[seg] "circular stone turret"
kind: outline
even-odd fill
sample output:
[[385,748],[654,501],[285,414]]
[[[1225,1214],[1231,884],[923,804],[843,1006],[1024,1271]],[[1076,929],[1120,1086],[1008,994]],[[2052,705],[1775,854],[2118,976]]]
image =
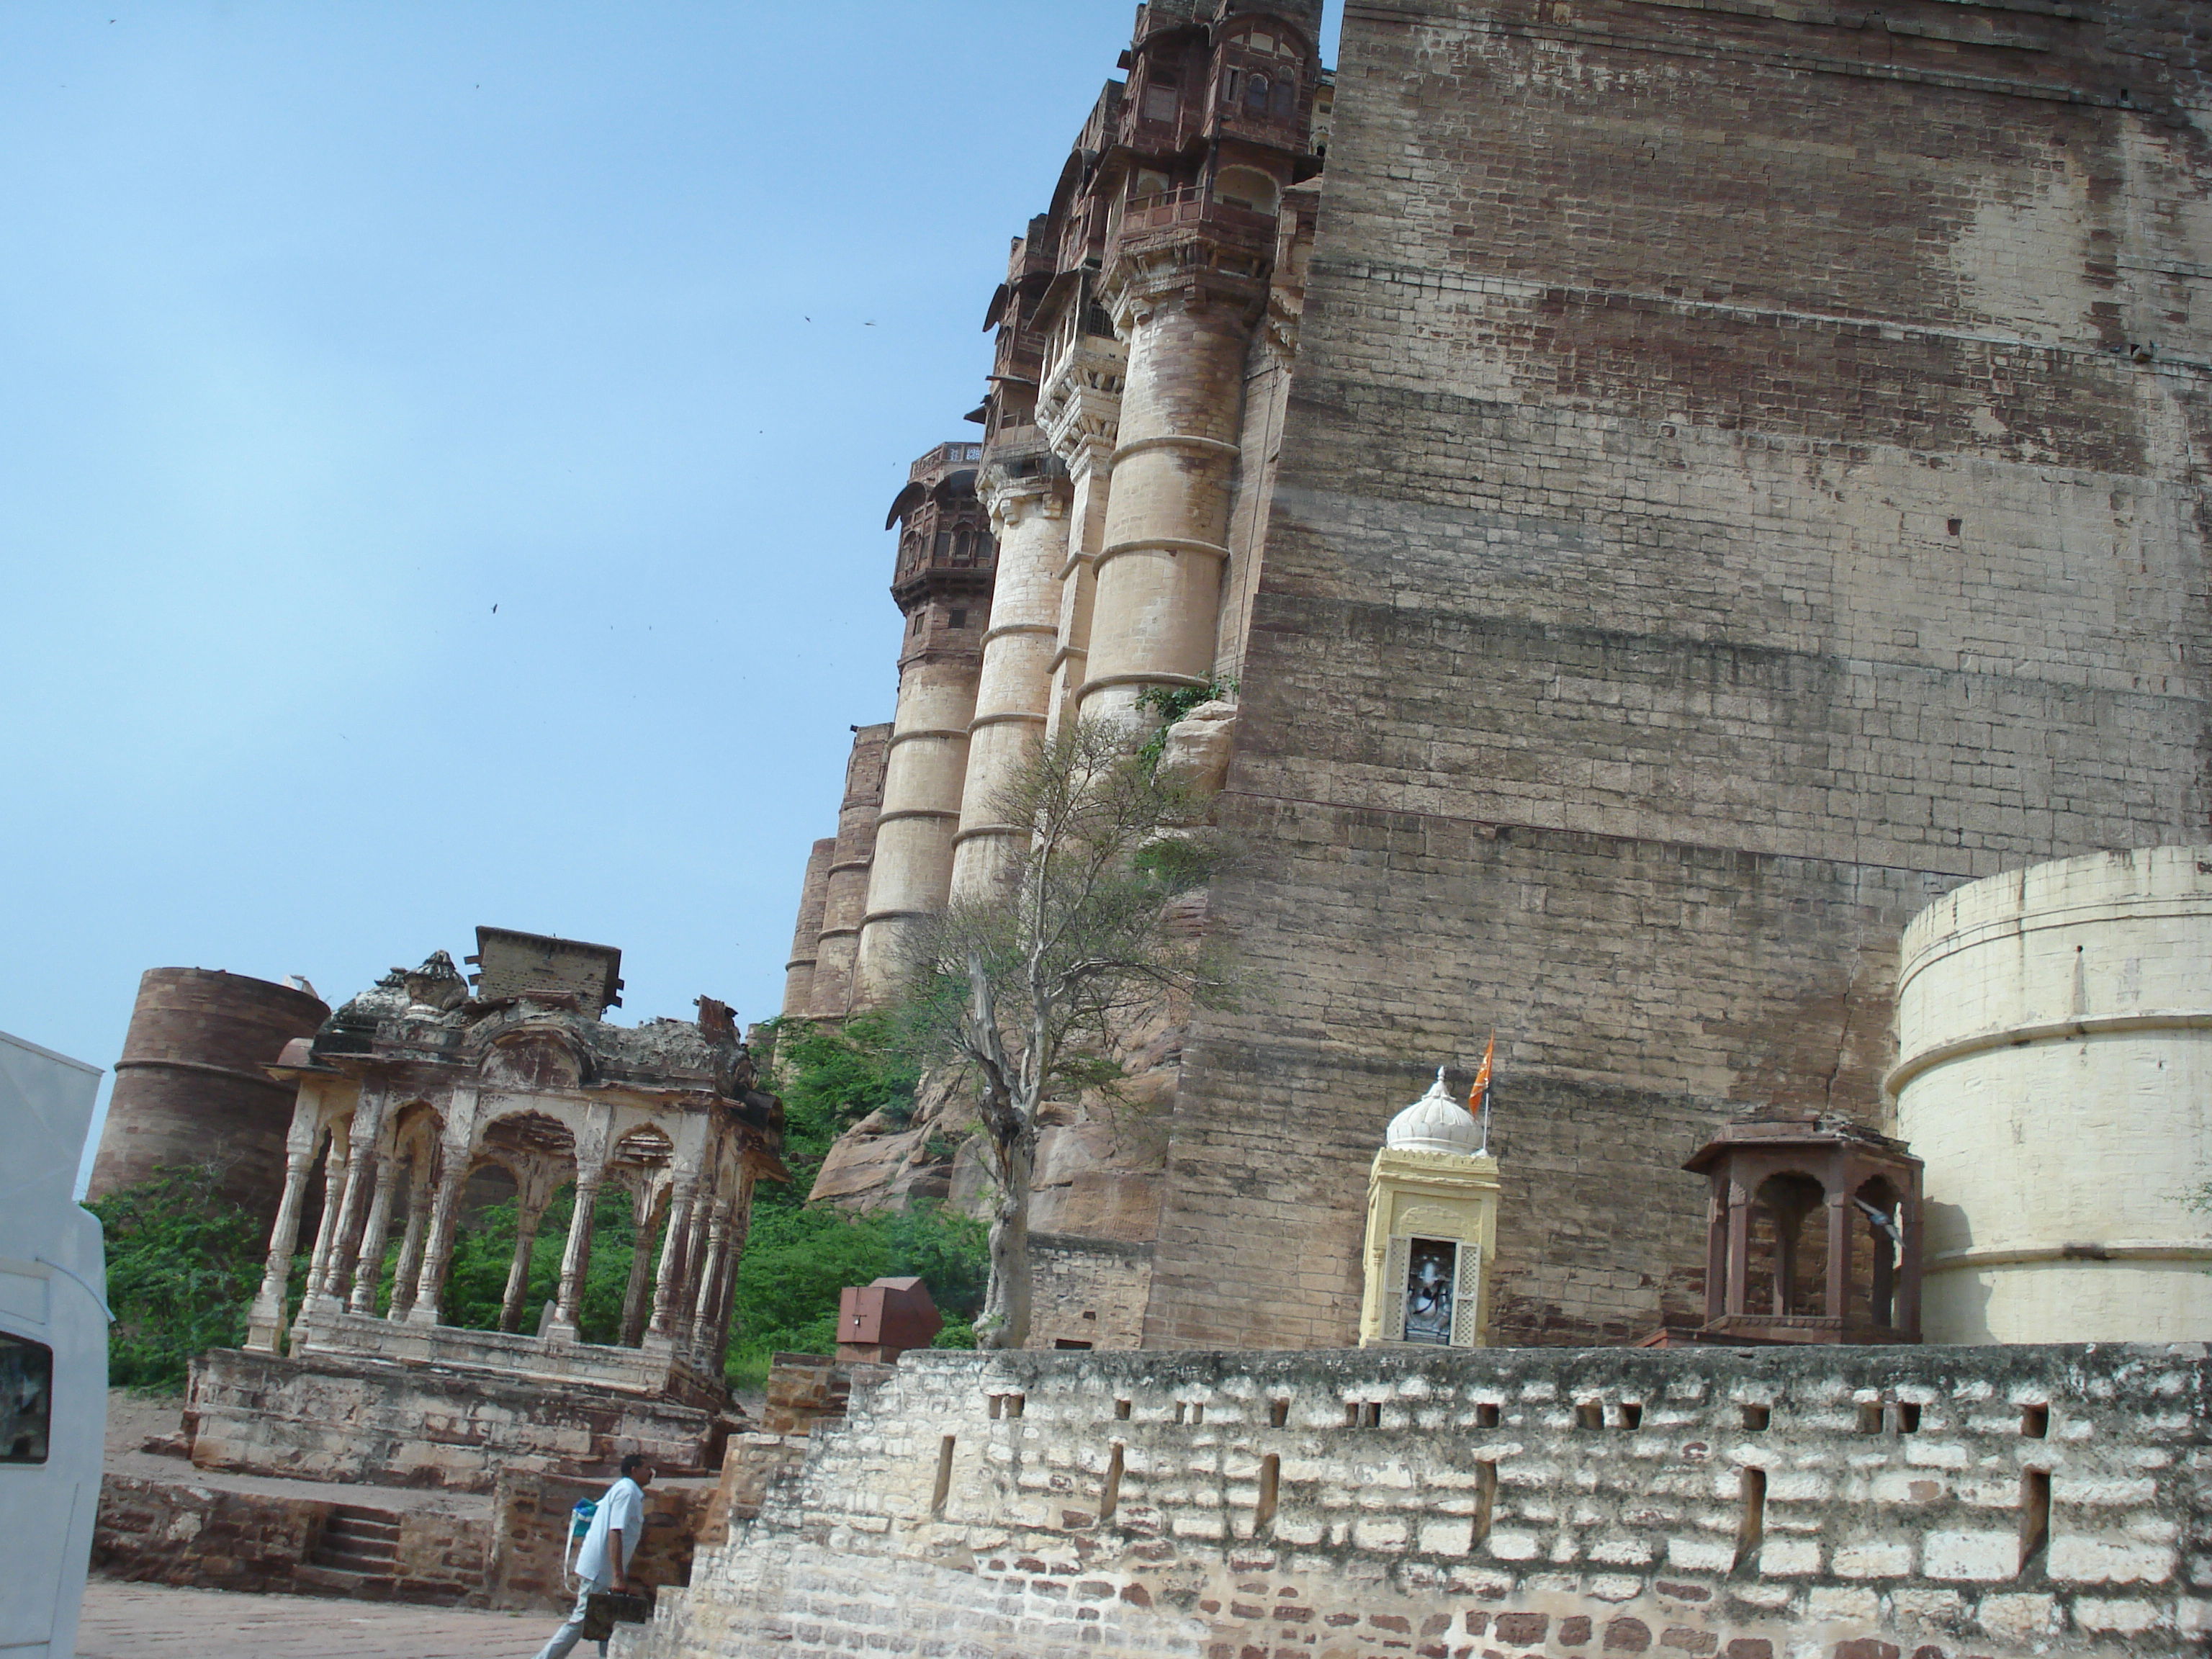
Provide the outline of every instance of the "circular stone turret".
[[219,1190],[266,1223],[274,1214],[285,1180],[285,1136],[292,1116],[294,1088],[267,1073],[293,1039],[313,1036],[331,1012],[309,992],[224,971],[162,967],[144,972],[116,1073],[111,1103],[88,1191],[93,1199],[144,1181],[163,1166],[211,1164],[220,1170]]
[[1901,1058],[1887,1085],[1897,1100],[1897,1129],[1924,1161],[1923,1334],[1940,1343],[2201,1340],[2212,1328],[2212,1220],[2186,1200],[2212,1181],[2212,847],[2172,847],[2075,857],[1971,883],[1916,916],[1903,935],[1897,1013]]
[[1481,1130],[1474,1119],[1448,1090],[1441,1067],[1428,1093],[1400,1112],[1387,1127],[1384,1144],[1389,1150],[1443,1152],[1467,1156],[1483,1155],[1485,1149]]

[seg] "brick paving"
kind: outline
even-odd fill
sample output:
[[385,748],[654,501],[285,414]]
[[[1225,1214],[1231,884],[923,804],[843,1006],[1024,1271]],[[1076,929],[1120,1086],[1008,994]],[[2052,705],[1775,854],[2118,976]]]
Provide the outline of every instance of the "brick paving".
[[560,1614],[464,1611],[301,1596],[246,1595],[94,1579],[86,1586],[76,1659],[526,1659],[556,1627]]

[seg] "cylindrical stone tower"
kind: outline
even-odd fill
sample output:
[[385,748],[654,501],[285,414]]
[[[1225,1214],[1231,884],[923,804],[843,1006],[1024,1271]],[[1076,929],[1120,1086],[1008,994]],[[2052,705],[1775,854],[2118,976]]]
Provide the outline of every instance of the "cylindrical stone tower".
[[1305,167],[1318,70],[1310,36],[1318,9],[1300,0],[1220,6],[1210,27],[1186,8],[1150,7],[1140,12],[1128,91],[1119,104],[1117,141],[1130,160],[1105,251],[1100,295],[1128,350],[1085,661],[1077,707],[1084,717],[1127,716],[1147,686],[1202,686],[1213,676],[1233,494],[1238,485],[1244,374],[1253,331],[1267,305],[1281,193]]
[[907,618],[896,709],[887,754],[883,799],[856,959],[854,1004],[862,1006],[886,994],[900,969],[900,941],[912,920],[942,909],[949,891],[984,631],[990,602],[995,549],[975,491],[979,444],[943,443],[913,464],[908,487],[893,503],[889,522],[902,531],[893,595]]
[[787,963],[787,980],[781,1011],[786,1017],[805,1017],[811,1004],[826,902],[829,870],[835,858],[837,842],[834,836],[813,842],[803,878],[799,908],[794,927],[791,956]]
[[142,979],[88,1192],[94,1199],[143,1181],[162,1166],[213,1164],[222,1170],[218,1189],[266,1222],[273,1217],[284,1183],[286,1135],[292,1115],[294,1088],[266,1073],[292,1038],[312,1036],[331,1013],[325,1004],[307,991],[218,970],[167,967],[146,971]]
[[2212,1218],[2187,1201],[2212,1181],[2212,847],[2170,847],[2075,857],[1966,884],[1918,915],[1904,933],[1897,1010],[1901,1057],[1888,1085],[1897,1102],[1897,1129],[1925,1163],[1924,1337],[1947,1343],[2200,1340],[2212,1332]]
[[892,727],[886,722],[855,729],[831,859],[825,870],[823,907],[805,1013],[813,1019],[838,1019],[851,1010],[857,946],[866,908],[878,817],[882,804],[886,750]]
[[999,544],[988,628],[984,635],[950,889],[955,896],[975,896],[987,890],[1007,847],[1028,833],[1025,826],[1005,823],[996,809],[1001,793],[1035,746],[1046,724],[1058,623],[1060,577],[1067,547],[1067,480],[1040,434],[1024,448],[996,455],[984,471],[980,494]]
[[1150,293],[1139,280],[1123,288],[1115,319],[1128,337],[1128,364],[1092,605],[1085,680],[1079,693],[1085,716],[1127,713],[1147,685],[1204,684],[1212,670],[1232,481],[1237,464],[1242,370],[1254,317],[1250,295],[1202,293],[1195,284]]

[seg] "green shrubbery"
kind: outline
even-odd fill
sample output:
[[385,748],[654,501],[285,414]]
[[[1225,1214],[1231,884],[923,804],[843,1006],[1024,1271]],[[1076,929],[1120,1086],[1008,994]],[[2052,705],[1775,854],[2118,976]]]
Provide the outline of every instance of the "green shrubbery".
[[775,1082],[787,1108],[786,1160],[793,1177],[787,1185],[757,1188],[753,1227],[739,1267],[728,1372],[733,1385],[758,1387],[774,1351],[832,1352],[840,1290],[884,1276],[921,1276],[946,1321],[938,1346],[973,1346],[968,1322],[980,1306],[988,1272],[982,1226],[967,1217],[931,1207],[861,1216],[805,1204],[817,1173],[837,1134],[874,1111],[900,1124],[911,1116],[919,1073],[882,1018],[863,1014],[836,1030],[798,1020],[774,1021]]
[[109,1383],[155,1394],[181,1391],[190,1359],[211,1347],[238,1345],[245,1336],[247,1309],[258,1286],[266,1242],[263,1227],[250,1212],[221,1196],[216,1186],[222,1172],[210,1166],[162,1168],[144,1183],[115,1192],[87,1206],[100,1219],[105,1231],[108,1302],[117,1318],[109,1335]]

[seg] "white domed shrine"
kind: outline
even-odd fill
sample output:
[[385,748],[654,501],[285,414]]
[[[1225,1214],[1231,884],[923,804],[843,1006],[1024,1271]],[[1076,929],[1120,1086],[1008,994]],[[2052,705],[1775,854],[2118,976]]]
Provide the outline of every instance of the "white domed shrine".
[[[1370,1170],[1363,1266],[1365,1281],[1360,1339],[1362,1346],[1398,1343],[1454,1346],[1484,1346],[1489,1316],[1487,1266],[1493,1249],[1499,1180],[1496,1160],[1488,1154],[1486,1123],[1456,1097],[1440,1066],[1430,1090],[1391,1118]],[[1478,1102],[1486,1101],[1490,1063],[1486,1055],[1474,1088]]]

